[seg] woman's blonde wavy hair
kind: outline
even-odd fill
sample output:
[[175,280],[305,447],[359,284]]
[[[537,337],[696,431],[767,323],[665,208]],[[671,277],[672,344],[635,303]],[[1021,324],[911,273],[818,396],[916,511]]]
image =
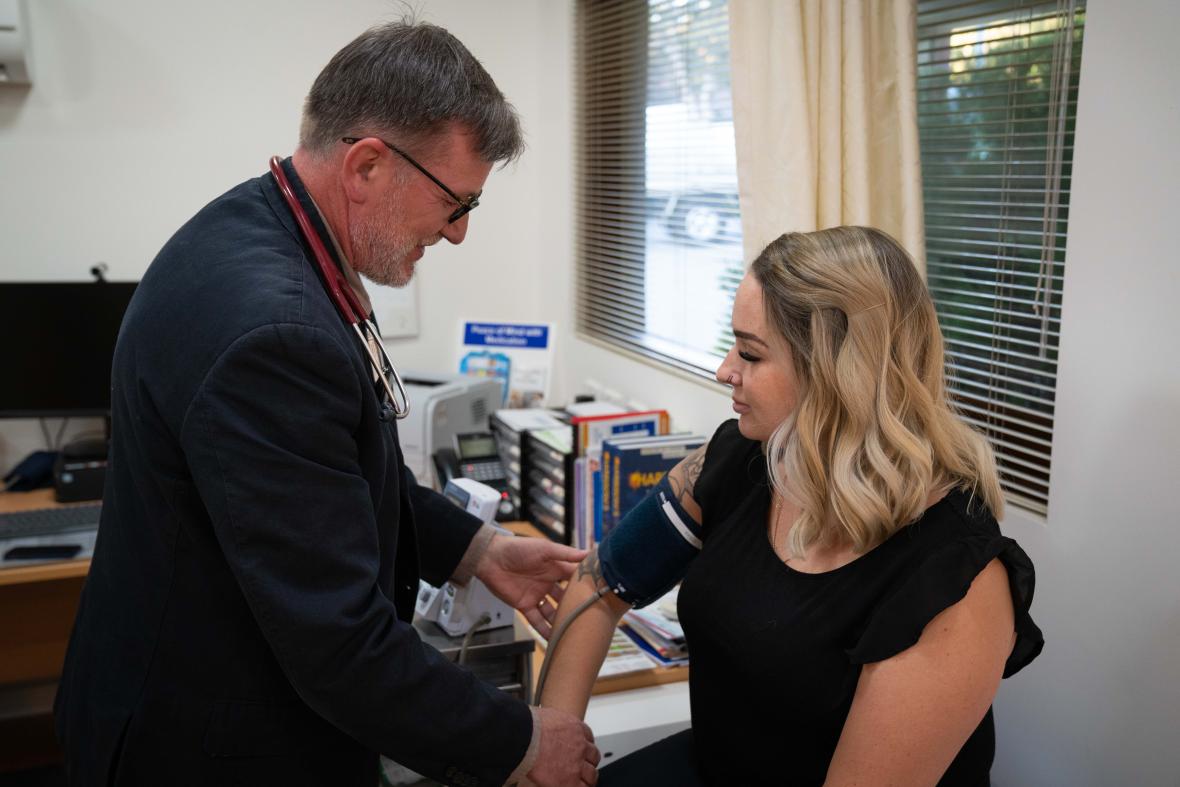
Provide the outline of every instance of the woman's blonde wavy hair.
[[775,490],[797,503],[802,511],[790,531],[788,549],[799,557],[813,544],[848,544],[859,554],[871,549],[922,514],[931,491],[961,488],[979,496],[997,518],[1002,516],[1003,500],[992,451],[986,440],[959,417],[947,399],[944,381],[944,344],[931,297],[907,253],[890,236],[873,228],[846,226],[808,233],[786,233],[767,246],[749,269],[762,288],[767,321],[790,345],[800,386],[795,412],[769,437],[766,450],[769,474]]

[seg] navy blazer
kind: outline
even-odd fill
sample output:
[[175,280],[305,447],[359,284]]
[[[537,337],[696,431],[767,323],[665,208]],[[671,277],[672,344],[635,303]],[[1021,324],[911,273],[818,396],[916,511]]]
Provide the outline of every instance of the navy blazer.
[[[380,402],[358,340],[335,310],[275,181],[270,174],[243,183],[202,209],[163,248],[138,286],[120,331],[112,376],[113,439],[99,536],[70,644],[54,712],[72,785],[374,785],[380,752],[436,780],[465,785],[501,784],[520,762],[531,739],[532,721],[526,705],[491,688],[422,643],[410,624],[420,575],[439,584],[455,569],[480,523],[416,482],[403,464],[395,422],[380,421]],[[324,229],[288,159],[283,166],[318,230]]]

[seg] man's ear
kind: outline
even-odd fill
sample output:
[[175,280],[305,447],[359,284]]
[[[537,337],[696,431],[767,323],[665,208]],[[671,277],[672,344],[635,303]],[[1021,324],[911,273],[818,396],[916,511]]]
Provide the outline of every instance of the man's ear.
[[341,163],[341,180],[346,196],[350,202],[362,204],[373,198],[379,189],[383,189],[393,174],[388,157],[384,156],[385,148],[380,141],[370,137],[358,141],[350,146]]

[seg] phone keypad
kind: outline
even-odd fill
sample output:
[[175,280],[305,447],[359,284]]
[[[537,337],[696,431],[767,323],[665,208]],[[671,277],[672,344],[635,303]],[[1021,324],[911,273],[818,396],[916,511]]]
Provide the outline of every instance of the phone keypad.
[[489,462],[467,463],[463,464],[461,470],[463,476],[481,482],[501,480],[505,477],[502,466],[499,460],[487,461]]

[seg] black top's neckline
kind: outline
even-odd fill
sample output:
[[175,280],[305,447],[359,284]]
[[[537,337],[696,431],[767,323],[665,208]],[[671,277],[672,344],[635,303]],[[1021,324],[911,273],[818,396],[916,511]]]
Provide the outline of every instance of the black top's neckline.
[[964,493],[959,489],[953,488],[925,510],[917,519],[900,528],[879,544],[844,564],[828,571],[812,572],[802,571],[787,564],[776,551],[770,537],[765,531],[766,514],[769,509],[771,500],[771,487],[767,484],[761,489],[762,495],[750,498],[760,503],[759,512],[763,530],[763,536],[760,540],[766,555],[793,576],[819,579],[838,575],[885,549],[898,540],[911,527],[915,526],[955,495]]

